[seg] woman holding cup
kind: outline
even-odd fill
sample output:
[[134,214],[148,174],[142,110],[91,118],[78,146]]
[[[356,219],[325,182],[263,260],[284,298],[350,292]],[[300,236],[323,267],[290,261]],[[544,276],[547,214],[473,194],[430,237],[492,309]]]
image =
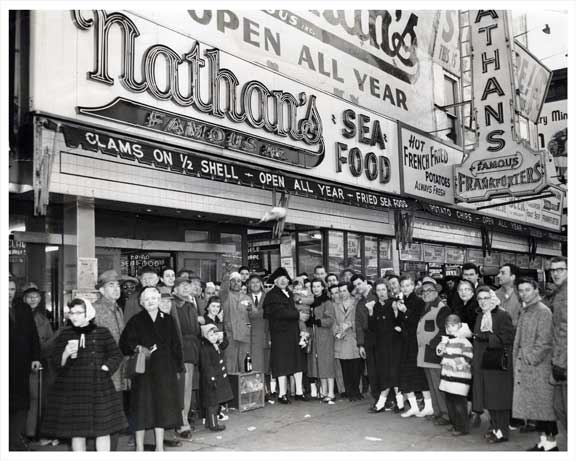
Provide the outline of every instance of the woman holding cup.
[[111,377],[122,361],[122,355],[113,337],[107,328],[97,326],[94,321],[95,311],[91,303],[86,299],[76,298],[69,303],[69,319],[66,326],[56,338],[52,356],[57,375],[49,395],[42,430],[45,435],[60,438],[71,438],[73,451],[86,451],[86,438],[96,438],[96,451],[110,451],[110,434],[123,430],[127,425],[121,400],[113,385]]

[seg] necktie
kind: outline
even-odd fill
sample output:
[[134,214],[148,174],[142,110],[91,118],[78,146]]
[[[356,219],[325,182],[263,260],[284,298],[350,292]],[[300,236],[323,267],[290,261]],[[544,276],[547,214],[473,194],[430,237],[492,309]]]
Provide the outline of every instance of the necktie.
[[254,297],[254,303],[257,307],[258,303],[258,297],[256,294]]

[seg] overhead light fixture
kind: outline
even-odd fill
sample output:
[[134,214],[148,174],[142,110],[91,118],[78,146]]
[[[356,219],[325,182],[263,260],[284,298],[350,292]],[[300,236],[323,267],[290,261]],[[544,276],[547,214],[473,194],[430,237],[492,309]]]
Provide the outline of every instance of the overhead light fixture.
[[[551,33],[551,29],[549,25],[549,24],[546,23],[544,27],[544,28],[541,29],[544,34],[550,35]],[[526,35],[531,32],[539,28],[537,27],[532,29],[531,29],[514,36],[513,38],[515,39],[524,35]]]

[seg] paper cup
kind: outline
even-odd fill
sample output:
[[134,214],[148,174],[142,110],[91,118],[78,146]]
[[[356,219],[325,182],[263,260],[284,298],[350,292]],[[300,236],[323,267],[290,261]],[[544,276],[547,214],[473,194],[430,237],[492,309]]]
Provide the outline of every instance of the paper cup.
[[[68,344],[72,344],[77,346],[75,347],[78,347],[79,340],[68,340]],[[77,357],[77,353],[75,353],[70,356],[70,357],[74,359],[78,358]]]

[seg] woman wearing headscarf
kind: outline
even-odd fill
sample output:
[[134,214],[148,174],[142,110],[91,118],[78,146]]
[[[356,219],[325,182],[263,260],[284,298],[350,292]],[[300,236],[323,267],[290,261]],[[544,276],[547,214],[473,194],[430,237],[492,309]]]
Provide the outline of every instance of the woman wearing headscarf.
[[310,320],[312,331],[312,336],[311,349],[308,358],[308,377],[320,379],[320,396],[326,404],[334,404],[334,380],[335,376],[334,361],[334,337],[332,331],[332,326],[334,322],[334,307],[332,302],[326,292],[326,283],[321,279],[317,278],[312,281],[312,292],[314,299],[311,305],[312,313]]
[[96,451],[110,451],[110,434],[124,429],[127,425],[120,396],[115,390],[111,377],[122,361],[122,355],[114,339],[108,329],[97,326],[94,320],[96,312],[88,299],[75,298],[69,303],[69,322],[55,340],[52,356],[57,375],[49,395],[42,430],[45,435],[61,438],[72,438],[72,451],[86,451],[86,438],[96,438]]
[[[508,441],[509,433],[510,414],[512,407],[513,379],[511,356],[515,332],[510,315],[500,307],[500,301],[493,290],[488,287],[484,286],[477,289],[476,296],[481,312],[476,318],[474,333],[472,372],[473,376],[473,411],[479,413],[485,409],[489,411],[490,417],[490,427],[485,436],[488,443],[500,443]],[[492,369],[483,369],[482,364],[483,356],[488,347],[498,349],[504,349],[510,358],[509,365],[506,370]]]
[[129,415],[136,434],[136,451],[144,451],[144,438],[145,430],[154,428],[156,443],[156,451],[163,451],[164,430],[181,426],[182,418],[177,373],[184,373],[183,351],[176,325],[171,316],[162,312],[159,308],[161,293],[156,287],[146,287],[140,292],[138,300],[143,309],[129,320],[120,338],[120,348],[125,355],[132,355],[141,350],[147,355],[144,373],[136,373],[132,380]]

